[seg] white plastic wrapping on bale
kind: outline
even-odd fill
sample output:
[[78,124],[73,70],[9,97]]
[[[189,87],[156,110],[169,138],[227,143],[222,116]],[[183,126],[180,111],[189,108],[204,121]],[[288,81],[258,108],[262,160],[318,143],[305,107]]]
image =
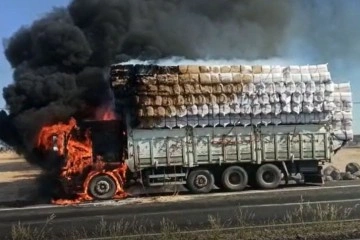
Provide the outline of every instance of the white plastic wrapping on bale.
[[291,103],[292,112],[299,114],[301,111],[302,113],[302,104],[293,102],[294,103]]

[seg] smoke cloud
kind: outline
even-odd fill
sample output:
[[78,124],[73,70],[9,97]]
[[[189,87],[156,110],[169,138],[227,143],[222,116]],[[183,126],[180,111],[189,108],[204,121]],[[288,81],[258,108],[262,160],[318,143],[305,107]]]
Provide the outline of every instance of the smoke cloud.
[[[8,119],[1,122],[9,129],[15,129],[14,134],[20,139],[14,143],[21,151],[29,151],[33,146],[34,139],[40,127],[46,124],[67,120],[71,115],[80,118],[92,117],[93,109],[107,101],[112,101],[106,78],[107,67],[113,63],[134,60],[138,61],[166,59],[162,62],[172,63],[187,60],[199,60],[230,61],[235,59],[239,62],[261,62],[312,64],[328,62],[334,73],[343,76],[345,71],[350,72],[351,67],[360,65],[360,28],[355,26],[360,20],[360,0],[339,1],[329,0],[325,2],[320,0],[302,1],[280,0],[276,1],[260,0],[244,0],[240,1],[226,0],[195,0],[189,1],[171,0],[73,0],[68,7],[55,9],[28,27],[23,27],[10,38],[5,53],[7,58],[14,70],[13,83],[2,90],[10,112]],[[352,68],[352,75],[344,76],[351,80],[353,75],[360,77],[358,68]],[[8,133],[4,140],[9,142]]]

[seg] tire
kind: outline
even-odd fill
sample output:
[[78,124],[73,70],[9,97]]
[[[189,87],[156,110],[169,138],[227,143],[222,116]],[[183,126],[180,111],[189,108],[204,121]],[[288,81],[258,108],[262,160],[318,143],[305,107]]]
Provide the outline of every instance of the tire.
[[197,169],[199,170],[194,170],[188,175],[187,182],[187,188],[193,193],[207,193],[211,191],[214,185],[214,177],[212,173],[208,170],[204,169]]
[[223,172],[222,177],[222,184],[223,188],[229,191],[240,191],[246,188],[246,187],[248,183],[248,175],[246,171],[241,167],[237,166],[230,166]]
[[109,176],[105,175],[99,175],[92,178],[89,184],[89,194],[93,197],[98,200],[108,200],[113,198],[116,192],[116,184],[114,180]]
[[258,187],[264,189],[274,189],[278,187],[280,185],[281,181],[281,171],[278,167],[273,164],[266,164],[259,167],[256,173],[256,182]]

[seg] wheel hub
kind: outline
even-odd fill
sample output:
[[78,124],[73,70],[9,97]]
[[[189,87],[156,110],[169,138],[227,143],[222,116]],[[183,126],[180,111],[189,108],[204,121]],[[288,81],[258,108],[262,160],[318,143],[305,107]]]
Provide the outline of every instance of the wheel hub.
[[264,181],[268,183],[270,183],[274,182],[275,178],[275,177],[274,173],[267,171],[268,172],[264,172],[263,177]]
[[111,188],[109,183],[107,181],[101,180],[103,181],[99,181],[96,185],[96,189],[97,193],[102,194],[104,194],[110,191],[110,187]]
[[237,185],[241,183],[241,178],[239,174],[237,173],[231,173],[229,177],[229,182],[234,185]]
[[207,186],[208,182],[208,178],[207,180],[206,176],[202,175],[198,175],[195,179],[195,185],[201,188]]

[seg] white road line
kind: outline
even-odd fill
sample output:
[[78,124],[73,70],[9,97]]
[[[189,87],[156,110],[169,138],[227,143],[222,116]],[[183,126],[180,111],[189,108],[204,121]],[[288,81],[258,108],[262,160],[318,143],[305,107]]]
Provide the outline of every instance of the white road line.
[[355,202],[359,202],[359,203],[355,205],[355,208],[359,206],[360,204],[360,198],[356,198],[358,199],[351,199],[337,200],[319,201],[310,201],[300,202],[286,203],[272,204],[268,204],[250,205],[242,205],[244,206],[239,205],[239,208],[252,208],[257,207],[255,208],[268,207],[272,207],[287,206],[306,205],[322,204],[326,204],[344,203]]
[[[237,210],[244,209],[258,208],[275,207],[294,206],[309,205],[325,204],[346,203],[344,202],[349,203],[353,202],[356,203],[353,208],[355,209],[356,208],[360,206],[360,199],[349,199],[345,200],[337,200],[306,202],[295,202],[289,203],[269,204],[247,205],[242,205],[244,206],[239,205]],[[153,212],[140,213],[139,212],[138,217],[147,217],[166,214],[181,214],[185,212],[188,213],[195,213],[200,211],[197,209],[188,209],[185,211],[182,209],[180,210],[161,211]],[[68,222],[72,222],[74,220],[71,218],[66,219],[62,218],[64,219],[57,219],[55,220],[59,223],[60,222],[64,223]],[[221,207],[217,207],[216,209],[220,210],[220,209],[224,210],[225,209],[232,209],[235,207],[233,206],[225,206]],[[104,217],[104,215],[95,215],[92,217]],[[204,209],[206,210],[202,210],[202,212],[206,212],[213,209]],[[124,215],[126,216],[133,215],[128,213]],[[86,217],[78,217],[81,218],[88,218]],[[39,221],[39,223],[43,222],[44,221]],[[118,216],[115,217],[118,218]]]
[[[312,186],[304,187],[296,187],[288,189],[261,190],[255,190],[247,191],[232,193],[220,193],[193,195],[181,195],[188,198],[185,200],[207,198],[217,196],[215,197],[224,196],[251,195],[254,194],[264,194],[282,192],[307,191],[319,190],[328,189],[344,189],[349,188],[360,187],[360,185],[345,185],[341,186],[328,186],[310,187]],[[131,198],[118,202],[117,201],[101,202],[82,203],[80,204],[74,205],[75,207],[98,206],[117,206],[135,203],[140,199],[144,199],[145,201],[148,197],[143,198]],[[49,204],[50,205],[38,205],[19,208],[0,208],[0,212],[9,211],[35,210],[38,209],[46,209],[66,207],[66,206],[57,205],[53,205]],[[356,201],[360,200],[360,199],[355,199],[351,200],[335,200],[335,202]],[[295,203],[284,203],[279,205],[293,204]],[[274,206],[268,204],[266,206]],[[179,199],[178,201],[184,201]],[[254,204],[250,206],[255,206]],[[168,202],[171,203],[171,201]]]

